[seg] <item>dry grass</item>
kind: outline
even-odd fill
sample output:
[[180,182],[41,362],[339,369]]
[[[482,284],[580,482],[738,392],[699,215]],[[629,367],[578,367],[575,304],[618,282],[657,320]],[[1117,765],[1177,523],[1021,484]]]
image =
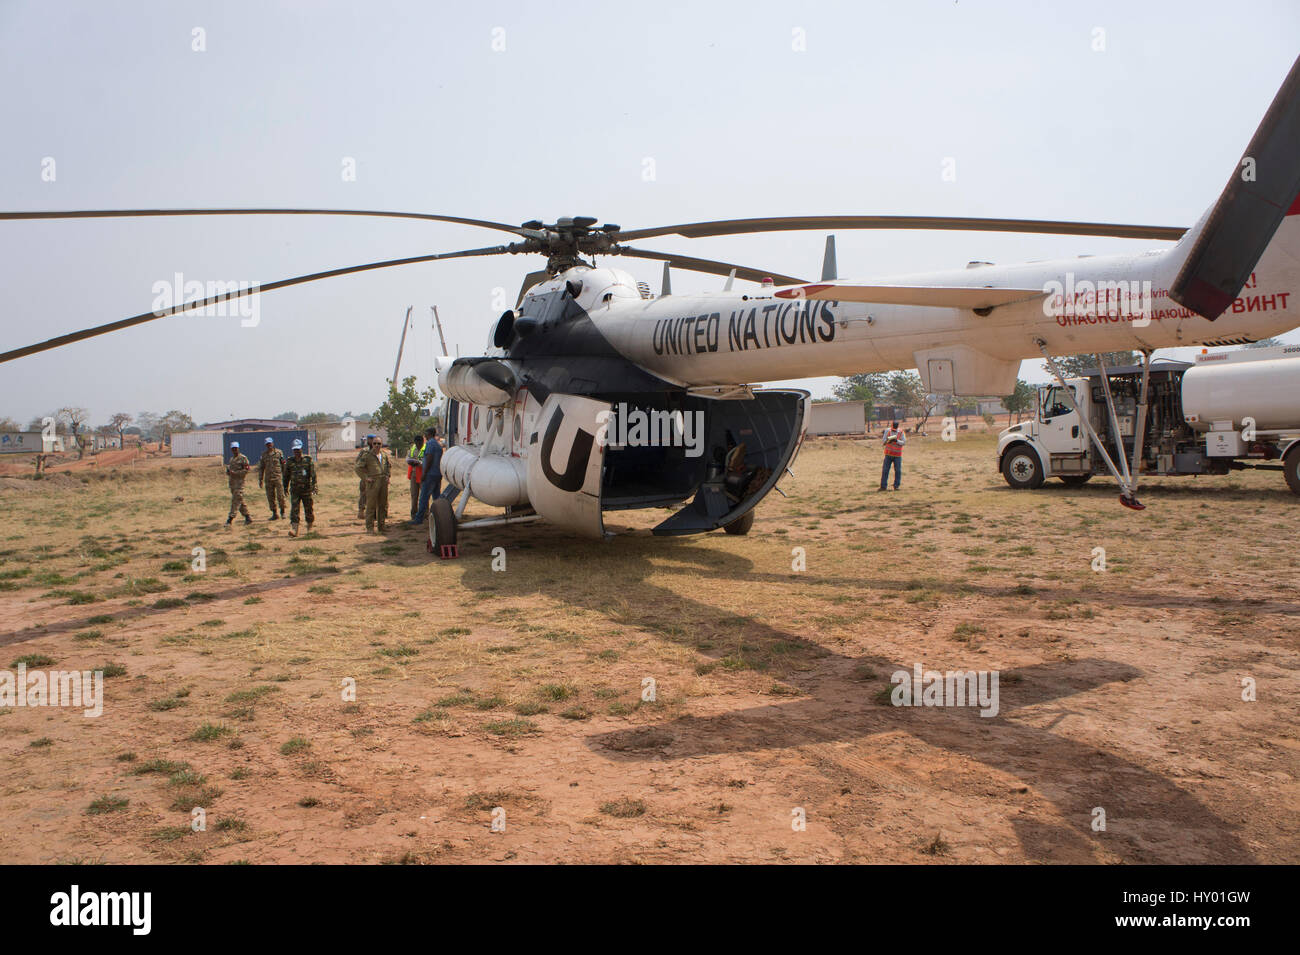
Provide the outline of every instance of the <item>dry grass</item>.
[[[1119,508],[1113,484],[1013,493],[995,472],[991,437],[909,443],[902,493],[875,491],[880,456],[872,443],[811,442],[746,537],[653,538],[645,532],[668,511],[609,515],[626,534],[608,542],[578,541],[541,526],[465,534],[460,561],[430,561],[420,532],[361,535],[348,454],[323,463],[316,533],[289,540],[284,522],[224,527],[228,496],[215,461],[165,463],[93,476],[81,487],[2,491],[8,532],[0,535],[0,640],[14,659],[31,653],[75,669],[124,664],[98,722],[67,711],[0,710],[0,754],[16,768],[0,786],[0,851],[14,861],[60,861],[92,848],[107,861],[173,860],[472,861],[519,851],[524,861],[845,860],[944,860],[1300,861],[1300,847],[1283,811],[1295,802],[1296,696],[1300,505],[1275,474],[1154,483],[1141,516]],[[986,723],[875,704],[892,671],[918,662],[937,669],[1001,669],[1003,718]],[[465,815],[466,799],[479,793],[515,792],[504,835]],[[239,820],[204,832],[167,836],[205,798],[210,816]],[[1109,800],[1114,808],[1109,839],[1093,839],[1086,813]],[[1242,674],[1268,688],[1249,711],[1237,698]],[[55,821],[20,842],[21,821],[38,813]],[[808,832],[791,832],[793,806],[807,809]],[[494,546],[507,548],[507,572],[491,571]],[[1090,571],[1095,546],[1106,548],[1108,572]],[[655,807],[645,815],[608,811],[623,804]],[[807,571],[792,570],[794,547],[806,551]],[[394,525],[406,490],[394,484]]]

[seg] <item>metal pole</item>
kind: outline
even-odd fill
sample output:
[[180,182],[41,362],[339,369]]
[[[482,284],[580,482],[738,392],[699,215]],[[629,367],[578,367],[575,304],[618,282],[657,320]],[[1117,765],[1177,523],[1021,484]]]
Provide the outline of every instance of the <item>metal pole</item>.
[[413,306],[408,306],[403,322],[403,327],[393,374],[392,383],[394,389],[398,388],[398,373],[403,352],[406,335]]
[[432,308],[433,315],[441,344],[442,350],[442,355],[446,356],[448,354],[442,327],[440,321],[436,304]]
[[1140,474],[1145,435],[1145,428],[1148,409],[1149,393],[1149,378],[1152,350],[1143,349],[1143,371],[1141,389],[1139,399],[1132,466],[1130,470],[1133,490],[1135,493]]
[[1127,493],[1127,484],[1091,423],[1083,413],[1075,398],[1073,390],[1068,384],[1055,361],[1051,356],[1043,339],[1038,339],[1036,343],[1044,356],[1050,372],[1064,391],[1083,428],[1110,472],[1121,485],[1122,489]]

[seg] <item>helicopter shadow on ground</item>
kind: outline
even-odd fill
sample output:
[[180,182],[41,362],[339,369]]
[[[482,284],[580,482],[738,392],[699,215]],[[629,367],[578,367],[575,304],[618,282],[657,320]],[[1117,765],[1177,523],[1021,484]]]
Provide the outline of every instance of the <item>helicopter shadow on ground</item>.
[[[870,699],[894,670],[912,668],[875,656],[856,658],[831,651],[800,633],[713,606],[707,596],[740,582],[793,588],[813,583],[861,596],[864,608],[871,605],[871,591],[860,579],[756,572],[753,561],[687,538],[654,538],[643,531],[600,542],[557,537],[549,527],[540,533],[520,533],[504,542],[516,564],[542,560],[546,572],[493,573],[487,553],[493,545],[471,544],[462,580],[466,589],[504,598],[546,597],[604,615],[611,625],[645,630],[716,660],[743,643],[758,658],[800,660],[805,670],[781,674],[803,697],[712,716],[687,716],[589,737],[587,746],[610,762],[671,760],[846,742],[864,743],[873,735],[901,731],[954,755],[974,760],[1023,780],[1086,830],[1093,806],[1104,805],[1113,817],[1177,821],[1184,833],[1193,830],[1208,862],[1249,862],[1252,856],[1228,824],[1171,781],[1122,756],[1051,731],[1069,713],[1066,709],[1044,730],[1015,717],[1016,711],[1143,676],[1136,668],[1114,661],[1094,658],[1035,665],[1001,673],[1001,711],[989,719],[970,708],[894,708]],[[1115,837],[1108,844],[1128,862],[1158,861],[1135,841]],[[1052,840],[1033,835],[1034,829],[1021,829],[1023,850],[1032,858],[1049,860]],[[666,574],[688,578],[696,596],[685,596],[651,579]],[[854,677],[854,669],[865,662],[881,669],[875,684]],[[1086,791],[1062,781],[1082,774],[1091,782]],[[672,619],[694,621],[688,626],[670,625]]]

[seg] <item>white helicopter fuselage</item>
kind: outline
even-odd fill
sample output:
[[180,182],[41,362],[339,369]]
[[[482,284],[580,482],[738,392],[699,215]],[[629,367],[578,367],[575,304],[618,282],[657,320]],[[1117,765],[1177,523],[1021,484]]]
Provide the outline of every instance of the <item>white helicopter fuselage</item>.
[[[973,264],[965,269],[890,277],[861,283],[838,280],[823,295],[835,295],[834,286],[1041,288],[1046,295],[977,312],[971,309],[786,297],[801,287],[769,287],[746,293],[734,291],[642,299],[631,276],[617,269],[573,269],[557,281],[581,279],[580,303],[603,335],[625,358],[668,380],[688,386],[723,385],[917,368],[930,390],[982,396],[1010,394],[1021,361],[1047,352],[1056,355],[1255,341],[1300,326],[1300,214],[1288,214],[1235,303],[1213,322],[1168,299],[1168,290],[1181,265],[1184,241],[1171,248],[1124,255],[1089,256],[1008,266]],[[1090,291],[1117,282],[1146,296],[1141,310],[1107,308],[1112,303]],[[1067,309],[1067,296],[1078,304]]]

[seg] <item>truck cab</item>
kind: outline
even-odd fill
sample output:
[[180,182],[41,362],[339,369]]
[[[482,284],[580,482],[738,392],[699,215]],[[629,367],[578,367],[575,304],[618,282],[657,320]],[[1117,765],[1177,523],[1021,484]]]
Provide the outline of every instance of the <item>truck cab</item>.
[[[1068,484],[1081,484],[1091,476],[1092,468],[1089,452],[1089,439],[1080,424],[1079,415],[1064,388],[1057,384],[1040,385],[1034,416],[1000,432],[998,454],[1004,476],[1010,485],[1017,488],[1037,488],[1049,477],[1060,477]],[[1091,390],[1087,379],[1066,379],[1076,405],[1085,414],[1092,413]]]

